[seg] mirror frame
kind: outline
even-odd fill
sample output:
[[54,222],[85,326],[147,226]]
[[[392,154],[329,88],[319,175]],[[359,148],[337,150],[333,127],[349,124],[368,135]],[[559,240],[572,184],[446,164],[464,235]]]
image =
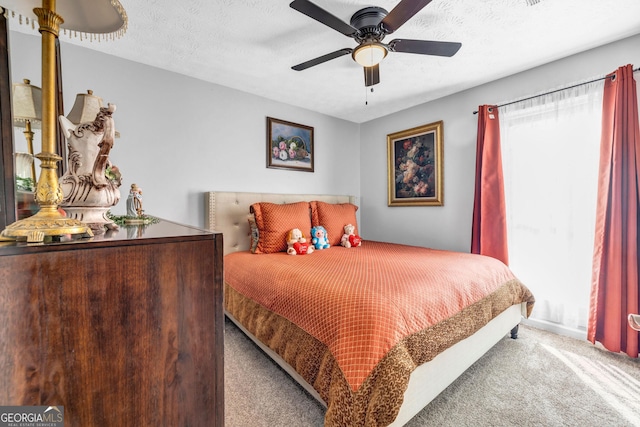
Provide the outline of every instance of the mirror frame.
[[4,230],[6,226],[15,222],[17,217],[16,206],[14,170],[14,151],[11,94],[10,61],[8,41],[8,26],[7,19],[4,8],[0,7],[0,160],[2,168],[2,173],[0,173],[0,230]]

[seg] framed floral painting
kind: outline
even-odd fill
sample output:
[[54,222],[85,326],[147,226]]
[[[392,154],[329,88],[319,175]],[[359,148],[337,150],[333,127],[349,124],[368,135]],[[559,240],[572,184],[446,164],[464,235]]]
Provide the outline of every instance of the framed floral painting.
[[314,172],[314,128],[299,124],[267,117],[267,168],[288,169],[311,172]]
[[443,121],[433,123],[387,135],[388,169],[388,206],[443,206]]

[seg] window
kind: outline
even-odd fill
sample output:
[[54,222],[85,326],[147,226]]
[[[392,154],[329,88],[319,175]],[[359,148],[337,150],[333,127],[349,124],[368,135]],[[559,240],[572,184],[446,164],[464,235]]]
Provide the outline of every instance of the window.
[[536,298],[536,304],[530,320],[544,323],[545,328],[578,336],[586,336],[591,282],[601,121],[603,80],[559,91],[500,108],[502,155],[503,159],[510,268],[531,290]]

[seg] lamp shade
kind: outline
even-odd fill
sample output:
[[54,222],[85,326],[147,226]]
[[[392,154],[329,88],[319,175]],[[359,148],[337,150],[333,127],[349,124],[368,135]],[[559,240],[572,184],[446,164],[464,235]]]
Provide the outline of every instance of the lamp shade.
[[86,94],[81,93],[77,94],[74,104],[70,112],[67,116],[67,119],[76,125],[82,123],[93,122],[103,105],[103,101],[101,97],[94,95],[92,90],[88,90]]
[[[128,23],[126,12],[118,0],[57,0],[56,11],[65,20],[60,25],[60,29],[82,34],[97,34],[104,35],[108,34],[123,35],[126,30]],[[32,9],[42,7],[42,0],[1,0],[0,5],[13,13],[21,16],[20,21],[35,28],[38,20]]]
[[30,84],[30,80],[24,78],[23,83],[14,83],[12,86],[12,107],[14,120],[14,124],[19,127],[25,127],[27,120],[31,123],[31,128],[40,128],[42,117],[42,92],[40,88]]
[[387,54],[387,50],[382,44],[375,42],[371,42],[362,44],[355,49],[352,53],[353,59],[359,64],[365,67],[370,67],[378,64],[385,58]]
[[[83,123],[88,123],[93,122],[103,106],[103,101],[101,97],[94,95],[92,90],[88,90],[86,94],[81,93],[77,94],[73,107],[66,117],[69,121],[76,125]],[[120,137],[120,134],[116,129],[115,134],[116,139]]]

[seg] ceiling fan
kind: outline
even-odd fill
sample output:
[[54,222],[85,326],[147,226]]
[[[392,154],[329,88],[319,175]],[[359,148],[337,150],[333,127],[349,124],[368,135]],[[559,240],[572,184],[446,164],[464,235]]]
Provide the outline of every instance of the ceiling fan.
[[307,0],[295,0],[290,3],[290,7],[345,35],[354,39],[359,45],[355,48],[344,48],[293,66],[293,70],[300,71],[342,56],[350,54],[355,61],[364,67],[365,81],[366,88],[380,83],[379,64],[389,52],[399,52],[452,57],[460,48],[462,43],[404,39],[394,39],[387,44],[381,43],[385,36],[394,32],[407,21],[432,1],[430,0],[402,0],[389,12],[379,7],[366,7],[356,12],[351,18],[348,24],[315,4]]

